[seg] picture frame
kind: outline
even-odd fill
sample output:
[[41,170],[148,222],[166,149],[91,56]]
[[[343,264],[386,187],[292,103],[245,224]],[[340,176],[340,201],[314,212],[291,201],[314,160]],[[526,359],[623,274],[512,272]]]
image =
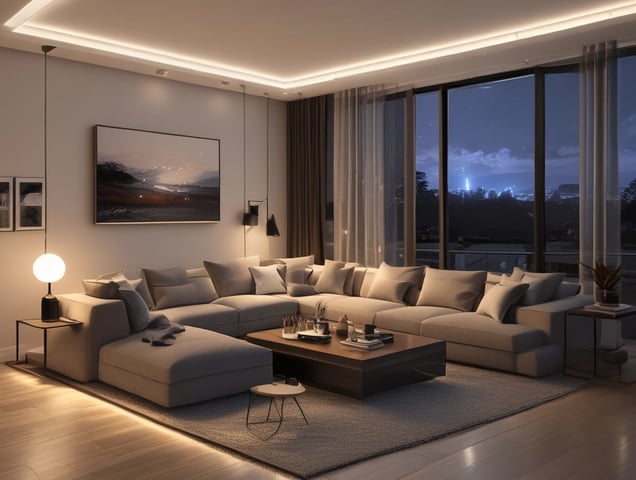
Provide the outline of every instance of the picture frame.
[[13,191],[14,181],[13,177],[0,177],[0,231],[13,231],[14,227],[14,189]]
[[220,222],[220,140],[216,139],[101,125],[95,125],[95,224],[211,223]]
[[44,230],[46,221],[46,206],[45,183],[43,178],[23,177],[17,177],[15,181],[15,230]]

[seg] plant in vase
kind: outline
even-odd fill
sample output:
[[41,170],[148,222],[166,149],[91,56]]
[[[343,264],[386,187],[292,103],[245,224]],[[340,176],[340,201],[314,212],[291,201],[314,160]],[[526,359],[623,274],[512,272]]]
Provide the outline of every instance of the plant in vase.
[[605,262],[597,260],[593,267],[580,263],[590,273],[597,288],[596,296],[595,300],[600,304],[605,305],[619,305],[619,296],[616,287],[622,276],[623,271],[621,266],[608,266]]

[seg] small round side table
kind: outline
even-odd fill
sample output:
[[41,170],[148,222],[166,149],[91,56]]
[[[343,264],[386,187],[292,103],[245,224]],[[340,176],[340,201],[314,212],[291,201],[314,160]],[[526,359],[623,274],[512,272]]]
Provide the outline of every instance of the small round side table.
[[[275,435],[280,429],[284,418],[284,408],[285,402],[289,397],[295,402],[306,424],[309,424],[305,414],[296,397],[305,392],[305,387],[301,384],[293,385],[277,382],[260,385],[251,387],[249,395],[247,416],[246,417],[246,427],[251,430],[250,426],[253,425],[267,423],[277,423],[275,431],[265,439],[268,439]],[[250,413],[252,405],[252,395],[258,395],[264,397],[269,397],[270,401],[267,416],[264,421],[250,422]],[[272,409],[272,405],[277,413],[277,419],[271,419]],[[280,398],[280,409],[275,401]]]

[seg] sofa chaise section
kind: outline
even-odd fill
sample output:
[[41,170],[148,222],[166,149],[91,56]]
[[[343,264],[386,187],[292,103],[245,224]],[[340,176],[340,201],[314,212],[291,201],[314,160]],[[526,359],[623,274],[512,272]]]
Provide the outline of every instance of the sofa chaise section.
[[187,327],[185,332],[178,334],[173,344],[168,347],[152,346],[141,341],[146,332],[138,333],[104,345],[100,350],[99,363],[99,380],[166,407],[173,407],[230,395],[249,390],[251,386],[272,382],[272,351],[230,336],[194,327]]

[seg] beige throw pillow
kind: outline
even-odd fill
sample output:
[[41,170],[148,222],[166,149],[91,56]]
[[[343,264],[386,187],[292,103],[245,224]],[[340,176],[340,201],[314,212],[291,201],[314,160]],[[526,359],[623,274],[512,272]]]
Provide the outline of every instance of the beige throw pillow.
[[510,278],[515,281],[520,281],[529,284],[529,288],[523,296],[520,303],[527,306],[546,302],[552,300],[556,295],[560,285],[566,274],[558,272],[552,273],[547,273],[527,272],[517,267],[515,267]]
[[348,280],[352,281],[355,266],[345,267],[343,262],[335,262],[327,261],[323,270],[315,285],[315,289],[320,293],[326,293],[345,294],[346,292],[345,285]]
[[529,285],[525,283],[515,282],[511,280],[503,280],[502,283],[493,285],[485,294],[476,310],[478,313],[487,315],[503,324],[506,313],[512,305],[516,304],[526,291]]
[[157,270],[145,268],[142,271],[154,302],[153,310],[157,310],[186,305],[209,303],[216,298],[214,290],[207,280],[201,277],[201,271],[198,269],[191,269],[190,273],[183,267],[178,266],[170,268]]
[[280,258],[276,260],[283,263],[287,266],[285,279],[287,283],[306,283],[307,275],[307,267],[314,263],[314,255],[309,255],[307,256],[284,258]]
[[281,264],[273,264],[275,265],[263,266],[250,266],[249,269],[251,275],[254,281],[256,294],[265,294],[286,293],[286,286],[285,282],[286,266]]
[[[398,302],[405,302],[411,305],[416,305],[424,270],[424,266],[416,266],[398,267],[382,262],[375,275],[372,283],[367,293],[367,297],[388,300]],[[407,284],[405,290],[399,298],[397,296],[402,288],[401,283]]]
[[483,271],[471,271],[443,270],[427,267],[421,292],[417,302],[417,306],[437,306],[441,307],[452,308],[463,311],[472,311],[477,301],[482,294],[486,280],[487,272]]

